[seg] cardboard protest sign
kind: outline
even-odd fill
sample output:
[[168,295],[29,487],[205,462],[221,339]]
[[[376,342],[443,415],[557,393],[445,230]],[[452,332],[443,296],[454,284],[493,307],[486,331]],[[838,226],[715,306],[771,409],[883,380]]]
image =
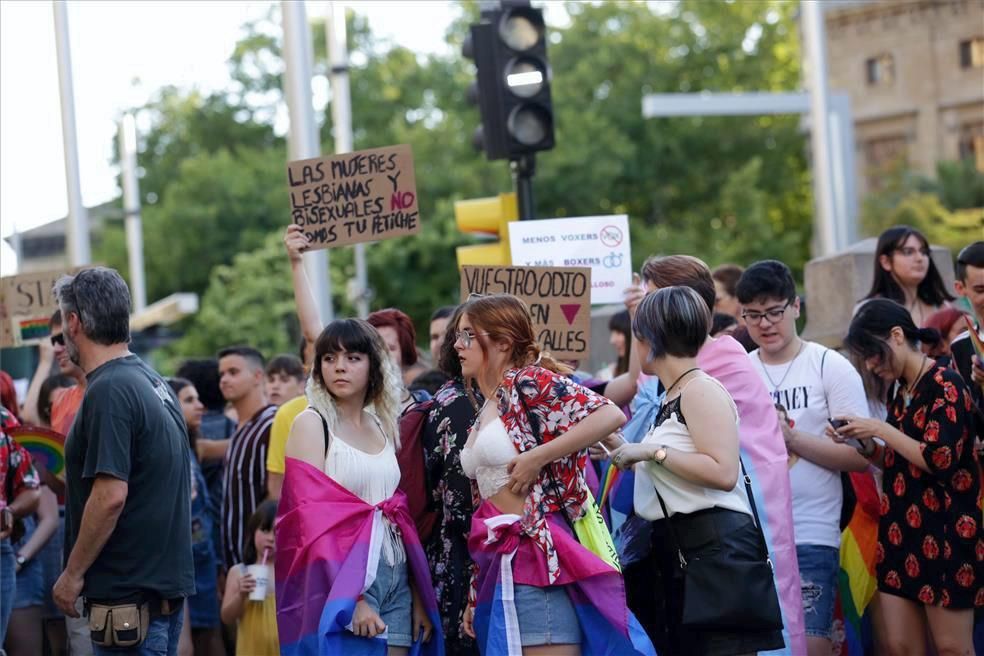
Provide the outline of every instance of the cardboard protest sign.
[[509,293],[523,300],[530,308],[536,338],[541,347],[557,358],[567,360],[580,360],[587,357],[590,340],[590,315],[591,269],[578,267],[535,267],[463,266],[461,272],[461,297],[463,302],[471,294],[484,294]]
[[79,268],[67,269],[17,275],[0,279],[0,347],[11,347],[35,344],[49,336],[49,319],[58,306],[52,291],[55,282],[63,276],[77,272]]
[[527,266],[588,267],[592,269],[591,304],[622,304],[623,292],[632,283],[632,267],[628,220],[627,215],[615,215],[512,222],[509,225],[512,264]]
[[411,147],[407,145],[396,145],[333,156],[288,162],[288,173],[292,223],[302,227],[312,242],[312,248],[328,248],[413,234],[421,230]]

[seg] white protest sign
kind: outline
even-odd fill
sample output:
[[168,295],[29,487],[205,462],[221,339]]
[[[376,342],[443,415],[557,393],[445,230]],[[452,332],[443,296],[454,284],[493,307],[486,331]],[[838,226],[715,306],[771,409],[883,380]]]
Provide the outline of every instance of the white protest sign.
[[512,265],[520,266],[591,267],[591,304],[622,304],[624,289],[630,286],[632,281],[631,253],[627,215],[614,215],[510,222],[509,228]]

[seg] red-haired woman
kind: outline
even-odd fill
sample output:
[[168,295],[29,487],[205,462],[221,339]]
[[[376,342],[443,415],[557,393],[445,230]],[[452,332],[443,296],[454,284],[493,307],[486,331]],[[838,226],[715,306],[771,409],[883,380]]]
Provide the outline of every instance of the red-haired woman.
[[[611,643],[611,653],[634,653],[620,572],[577,542],[570,527],[584,515],[588,496],[584,475],[587,448],[620,428],[626,417],[609,401],[563,376],[570,370],[539,350],[526,304],[511,295],[474,296],[463,307],[457,323],[455,345],[465,379],[477,381],[485,400],[461,454],[462,469],[476,481],[483,502],[473,516],[469,550],[477,565],[476,594],[465,614],[465,631],[476,638],[484,654],[494,645],[507,645],[509,654],[572,656]],[[645,640],[640,653],[650,653],[651,647]],[[608,581],[600,595],[593,586]]]
[[391,357],[401,371],[405,387],[409,386],[417,376],[425,372],[426,368],[418,365],[418,354],[416,346],[416,334],[414,325],[410,317],[399,309],[389,308],[371,313],[367,318],[367,322],[374,326],[383,338]]

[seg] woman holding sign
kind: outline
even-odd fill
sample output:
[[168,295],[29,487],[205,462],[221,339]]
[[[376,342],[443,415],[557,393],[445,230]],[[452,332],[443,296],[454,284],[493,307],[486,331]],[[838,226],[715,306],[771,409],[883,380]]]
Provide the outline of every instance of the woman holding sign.
[[620,572],[616,567],[579,543],[573,525],[586,518],[589,496],[584,477],[587,447],[618,429],[626,419],[615,405],[563,376],[570,370],[539,351],[527,305],[509,294],[469,298],[456,324],[455,345],[465,380],[476,380],[485,400],[460,456],[463,470],[477,481],[482,503],[473,516],[469,548],[476,567],[464,628],[486,656],[524,654],[577,655],[581,653],[655,653],[644,633],[626,608]]

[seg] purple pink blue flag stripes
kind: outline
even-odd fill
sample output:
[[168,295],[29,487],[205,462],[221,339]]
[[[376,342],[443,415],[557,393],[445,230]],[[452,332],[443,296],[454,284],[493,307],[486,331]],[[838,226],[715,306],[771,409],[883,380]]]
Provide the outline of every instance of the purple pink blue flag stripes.
[[[487,500],[473,516],[469,548],[479,568],[478,595],[475,618],[475,628],[482,656],[513,656],[517,655],[518,628],[515,624],[515,609],[510,609],[509,587],[516,585],[548,586],[547,556],[521,532],[518,521],[495,523],[505,517]],[[550,518],[549,523],[561,568],[557,584],[564,586],[577,614],[582,636],[581,650],[582,656],[611,656],[622,655],[655,656],[655,651],[645,631],[626,607],[623,581],[619,572],[576,541],[565,527]],[[503,568],[509,569],[503,577]]]
[[440,622],[427,563],[402,492],[373,508],[338,484],[318,469],[302,461],[288,458],[276,525],[276,584],[277,616],[282,656],[386,656],[387,640],[357,637],[345,628],[351,621],[357,599],[371,583],[372,573],[367,577],[372,559],[373,529],[380,513],[398,528],[403,539],[411,574],[435,632],[428,643],[414,645],[410,654],[443,656],[444,648]]

